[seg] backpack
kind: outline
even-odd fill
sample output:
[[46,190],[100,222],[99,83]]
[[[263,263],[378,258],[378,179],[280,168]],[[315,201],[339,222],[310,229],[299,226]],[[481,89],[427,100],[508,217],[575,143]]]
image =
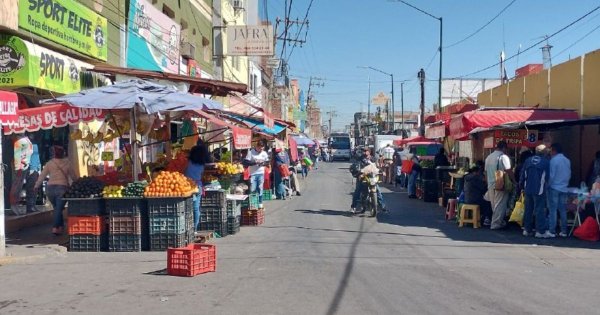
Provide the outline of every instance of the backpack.
[[358,176],[360,173],[360,162],[355,162],[357,163],[353,163],[350,167],[349,170],[353,177],[358,177]]

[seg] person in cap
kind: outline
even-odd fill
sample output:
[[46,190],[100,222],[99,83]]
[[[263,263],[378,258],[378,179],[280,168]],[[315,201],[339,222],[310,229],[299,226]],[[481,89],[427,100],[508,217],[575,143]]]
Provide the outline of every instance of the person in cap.
[[555,233],[557,225],[557,213],[560,214],[560,226],[561,230],[559,235],[562,237],[567,237],[567,213],[566,209],[567,199],[567,190],[571,176],[571,164],[569,159],[564,156],[562,146],[558,143],[551,144],[551,154],[549,176],[548,202],[549,218],[548,226],[551,233]]
[[547,185],[550,174],[550,163],[546,157],[547,151],[546,146],[542,144],[536,147],[536,154],[525,161],[520,176],[520,185],[523,189],[525,197],[524,230],[522,235],[527,236],[532,235],[534,226],[534,214],[535,216],[535,238],[551,238],[556,236],[547,229],[547,220],[545,211],[547,194]]
[[498,170],[503,171],[508,175],[513,184],[515,183],[515,179],[510,159],[506,153],[508,147],[506,141],[499,141],[496,146],[496,150],[489,155],[488,156],[485,161],[485,169],[488,188],[488,193],[490,201],[492,204],[492,210],[493,212],[491,226],[491,230],[501,229],[507,226],[506,218],[508,207],[508,201],[512,191],[502,190],[495,190],[495,175]]

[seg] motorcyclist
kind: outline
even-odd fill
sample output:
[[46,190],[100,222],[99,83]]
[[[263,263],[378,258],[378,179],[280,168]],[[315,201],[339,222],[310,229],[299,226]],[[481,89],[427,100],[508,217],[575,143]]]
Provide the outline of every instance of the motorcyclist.
[[[352,175],[357,179],[356,186],[353,196],[351,210],[354,213],[356,213],[356,208],[360,200],[361,191],[366,188],[366,183],[360,180],[361,170],[370,164],[374,163],[374,159],[371,154],[370,150],[366,149],[362,155],[350,168]],[[377,192],[377,196],[379,207],[383,212],[387,212],[383,198],[379,186],[376,187]],[[361,212],[366,211],[363,208]]]

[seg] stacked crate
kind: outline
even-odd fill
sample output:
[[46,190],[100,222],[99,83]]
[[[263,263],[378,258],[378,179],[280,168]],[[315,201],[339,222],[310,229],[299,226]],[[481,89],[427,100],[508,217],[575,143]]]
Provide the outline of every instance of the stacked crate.
[[109,214],[109,251],[116,252],[133,252],[143,250],[141,248],[148,249],[148,230],[147,207],[144,199],[137,197],[128,197],[126,198],[116,198],[106,199],[106,207]]
[[201,201],[200,222],[200,230],[213,231],[223,237],[228,235],[227,221],[226,204],[225,191],[221,190],[215,191],[206,191]]
[[190,239],[189,230],[192,224],[188,224],[190,217],[189,212],[191,212],[189,198],[179,197],[163,197],[159,198],[148,198],[148,202],[150,246],[150,251],[164,251],[171,247],[179,247],[186,246]]
[[67,223],[69,239],[69,250],[80,252],[98,252],[106,249],[108,244],[107,227],[107,221],[105,216],[105,211],[104,200],[100,198],[89,198],[85,199],[66,199],[68,206],[67,210],[68,216]]
[[228,234],[232,235],[237,233],[240,229],[241,219],[241,208],[242,204],[241,201],[235,200],[227,200],[227,226]]
[[262,225],[265,220],[264,213],[264,209],[259,209],[259,200],[258,195],[253,194],[243,203],[242,208],[241,225],[248,226],[253,226]]

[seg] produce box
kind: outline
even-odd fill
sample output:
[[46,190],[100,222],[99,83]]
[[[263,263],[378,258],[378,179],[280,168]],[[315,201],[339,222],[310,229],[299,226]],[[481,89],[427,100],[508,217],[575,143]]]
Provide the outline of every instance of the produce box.
[[185,233],[178,234],[168,233],[163,233],[159,234],[154,234],[150,235],[150,251],[165,251],[169,248],[174,248],[186,246],[188,242],[188,235]]
[[219,234],[219,236],[224,237],[228,235],[228,229],[227,220],[226,220],[222,222],[200,222],[200,230],[205,231],[214,231],[214,232]]
[[239,232],[240,230],[241,220],[241,216],[236,216],[238,217],[231,217],[227,219],[227,227],[228,233],[229,235],[233,235]]
[[225,208],[221,208],[201,208],[200,213],[200,222],[226,222],[227,220],[227,212]]
[[185,233],[187,229],[186,219],[186,215],[170,216],[155,216],[151,215],[149,218],[149,235],[160,234],[178,234]]
[[264,190],[263,193],[263,201],[267,201],[276,199],[275,198],[275,194],[274,196],[273,190],[269,190],[271,189],[267,190]]
[[253,210],[258,209],[259,205],[259,198],[258,194],[251,194],[246,200],[242,201],[242,209],[248,209]]
[[218,208],[225,207],[226,205],[226,201],[225,197],[226,195],[225,191],[221,190],[209,190],[204,192],[204,194],[201,199],[201,208],[210,207],[214,208]]
[[241,225],[248,226],[256,226],[264,224],[265,221],[264,210],[260,209],[261,210],[243,210],[242,213],[242,220]]
[[83,234],[79,235],[73,235],[69,236],[69,251],[74,252],[97,252],[107,250],[108,246],[108,234],[104,233],[100,235]]
[[241,216],[242,202],[243,201],[233,200],[228,200],[226,201],[227,205],[226,212],[227,214],[227,218],[233,218],[239,216]]
[[69,216],[100,216],[106,214],[105,201],[103,198],[63,198],[63,200],[67,202],[67,212]]
[[216,246],[209,244],[192,244],[181,248],[169,248],[167,252],[167,274],[174,276],[187,276],[189,277],[204,273],[216,271],[217,258],[216,253]]
[[129,234],[136,235],[141,235],[141,218],[138,214],[138,216],[109,216],[109,231],[111,235],[125,235]]
[[96,216],[69,216],[67,220],[68,234],[71,235],[79,235],[83,234],[94,235],[100,235],[106,233],[107,227],[106,217]]
[[141,235],[137,234],[122,234],[118,235],[109,235],[109,251],[114,252],[137,252],[141,251]]
[[147,208],[147,201],[140,197],[126,197],[122,198],[105,198],[105,206],[107,211],[109,215],[114,216],[139,216],[142,210],[143,209]]
[[148,211],[150,216],[156,215],[165,216],[175,216],[184,215],[186,211],[186,206],[188,205],[188,201],[189,197],[162,197],[158,198],[147,198],[148,207]]

